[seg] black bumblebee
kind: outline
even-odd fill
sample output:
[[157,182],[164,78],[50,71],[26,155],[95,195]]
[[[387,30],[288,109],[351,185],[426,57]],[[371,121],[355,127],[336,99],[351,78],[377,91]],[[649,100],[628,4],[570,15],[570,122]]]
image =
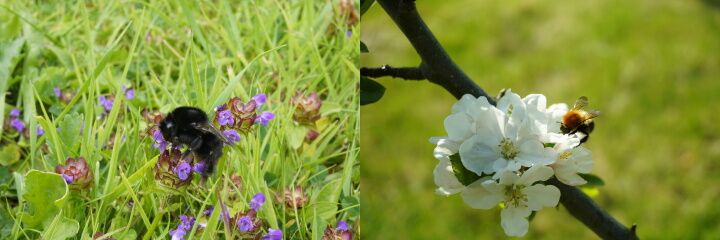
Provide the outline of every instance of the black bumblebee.
[[231,144],[218,129],[212,126],[205,112],[198,108],[186,106],[182,106],[175,109],[164,118],[160,123],[159,128],[165,140],[169,142],[174,146],[178,146],[184,144],[188,146],[188,150],[182,155],[182,160],[192,153],[202,161],[205,161],[205,167],[201,174],[205,179],[212,173],[216,163],[221,156],[224,144]]

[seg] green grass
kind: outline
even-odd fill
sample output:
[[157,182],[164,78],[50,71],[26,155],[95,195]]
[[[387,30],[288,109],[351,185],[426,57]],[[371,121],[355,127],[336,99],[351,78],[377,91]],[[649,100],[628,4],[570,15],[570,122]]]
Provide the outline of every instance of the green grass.
[[[88,239],[98,232],[117,239],[169,239],[168,232],[180,224],[179,215],[191,215],[207,221],[207,228],[196,227],[186,238],[205,239],[234,239],[241,234],[232,226],[225,226],[219,217],[220,200],[228,206],[231,215],[247,209],[251,197],[260,191],[269,199],[257,216],[265,221],[261,234],[269,228],[281,229],[286,239],[320,239],[326,227],[343,219],[359,231],[359,122],[357,88],[358,29],[347,25],[344,18],[336,13],[337,1],[105,1],[50,4],[0,0],[0,122],[7,122],[9,110],[18,108],[29,131],[26,137],[5,124],[0,130],[0,239]],[[165,113],[181,105],[196,106],[214,115],[212,109],[236,95],[245,101],[257,93],[267,93],[268,101],[262,110],[276,113],[268,127],[257,126],[237,144],[226,147],[215,174],[203,185],[196,173],[190,187],[179,189],[163,186],[155,180],[155,165],[159,153],[147,131],[153,124],[142,117],[143,109]],[[317,127],[321,134],[313,143],[302,143],[303,132],[292,117],[295,110],[289,99],[297,92],[317,92],[324,101]],[[94,178],[90,189],[68,189],[58,174],[47,174],[67,158],[80,156],[87,159]],[[286,187],[301,186],[310,200],[302,209],[294,209],[275,199]],[[115,95],[113,109],[105,114],[97,97]],[[53,95],[54,86],[74,95],[66,103]],[[123,85],[136,89],[136,98],[129,100],[124,97]],[[210,204],[217,208],[210,217],[199,217]],[[242,186],[238,187],[229,179],[233,173],[242,177]],[[44,136],[36,136],[37,125],[46,130]],[[346,30],[355,32],[349,38]]]
[[[589,96],[591,107],[602,111],[588,146],[594,153],[595,167],[592,172],[604,178],[606,184],[594,200],[624,224],[638,223],[638,236],[650,239],[714,239],[720,234],[720,208],[715,200],[719,197],[720,141],[718,121],[720,94],[720,10],[700,1],[594,1],[572,2],[537,1],[417,1],[419,11],[449,53],[466,73],[493,95],[503,88],[511,88],[519,94],[544,93],[550,103],[561,102],[571,103],[581,95]],[[371,239],[486,239],[505,238],[497,210],[475,210],[464,204],[459,196],[444,197],[434,194],[432,171],[437,162],[432,156],[433,145],[428,143],[428,137],[444,135],[443,120],[456,100],[441,88],[431,83],[382,78],[380,82],[387,87],[385,95],[378,103],[362,107],[362,168],[364,235]],[[362,19],[362,39],[369,47],[370,53],[361,55],[362,66],[417,66],[419,59],[404,37],[379,6],[375,5]],[[597,238],[562,207],[557,211],[550,209],[540,211],[530,225],[528,239]]]

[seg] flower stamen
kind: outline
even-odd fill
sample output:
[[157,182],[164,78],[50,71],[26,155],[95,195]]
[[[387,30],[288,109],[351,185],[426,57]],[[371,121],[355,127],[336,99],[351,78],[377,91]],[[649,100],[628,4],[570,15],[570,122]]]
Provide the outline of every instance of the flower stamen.
[[519,149],[515,146],[511,140],[507,138],[503,138],[500,143],[499,145],[501,152],[502,155],[505,159],[510,160],[514,159],[518,154],[519,153]]
[[527,201],[527,197],[522,191],[522,187],[524,186],[514,185],[510,185],[505,187],[505,202],[506,206],[523,207],[525,207],[528,200]]

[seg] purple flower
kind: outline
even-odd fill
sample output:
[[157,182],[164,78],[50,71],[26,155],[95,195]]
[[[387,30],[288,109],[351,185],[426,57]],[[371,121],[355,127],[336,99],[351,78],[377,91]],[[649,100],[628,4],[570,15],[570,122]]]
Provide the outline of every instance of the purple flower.
[[208,216],[210,216],[214,210],[214,206],[212,205],[210,205],[203,213],[203,215]]
[[38,125],[36,128],[36,132],[37,136],[41,136],[44,135],[45,131],[44,130],[41,126]]
[[193,171],[199,174],[204,174],[205,168],[205,163],[203,162],[197,162],[193,167]]
[[54,90],[54,95],[59,98],[60,97],[62,96],[62,93],[60,88],[58,87],[54,87],[53,92]]
[[351,30],[347,30],[345,35],[348,39],[349,38],[352,36],[352,31]]
[[234,118],[230,110],[223,110],[218,113],[218,123],[222,126],[229,125],[233,125],[235,122]]
[[129,88],[125,90],[125,95],[127,100],[131,100],[134,99],[135,95],[135,90],[133,88]]
[[101,105],[105,110],[105,111],[109,111],[111,110],[113,105],[113,101],[112,100],[107,98],[104,96],[99,96],[98,99]]
[[268,234],[262,237],[261,239],[264,240],[282,240],[283,235],[281,230],[269,228],[268,230]]
[[66,182],[68,184],[72,184],[74,179],[72,176],[64,174],[62,174],[62,176]]
[[266,199],[265,195],[262,193],[258,193],[254,195],[250,202],[250,208],[256,211],[260,211],[259,210],[262,206],[265,203]]
[[252,101],[253,99],[256,103],[258,108],[259,107],[262,106],[266,101],[267,98],[265,94],[261,93],[258,94],[252,97]]
[[25,124],[20,120],[16,118],[14,118],[10,121],[10,125],[14,128],[19,132],[22,132],[25,128]]
[[242,216],[242,217],[238,219],[237,223],[238,229],[242,232],[247,232],[253,229],[254,228],[254,224],[252,220],[249,216]]
[[195,222],[195,218],[185,215],[181,215],[179,218],[181,219],[181,223],[178,225],[176,229],[169,232],[172,237],[173,240],[182,240],[187,233],[187,232],[191,230]]
[[272,113],[268,111],[264,111],[256,117],[255,122],[255,123],[259,123],[265,126],[267,126],[269,121],[273,119],[274,119],[275,115]]
[[168,142],[164,140],[162,133],[158,130],[155,130],[153,133],[153,138],[156,143],[152,145],[154,146],[153,147],[157,148],[162,151],[166,149],[168,144]]
[[19,117],[20,113],[20,111],[16,108],[15,108],[11,110],[9,114],[10,114],[11,117],[15,118]]
[[339,231],[347,231],[349,228],[347,222],[343,221],[339,221],[337,225],[337,226],[336,230]]
[[221,105],[214,108],[216,109],[214,109],[216,112],[226,110],[227,108],[227,104],[223,104]]
[[190,164],[184,161],[182,161],[175,169],[174,171],[181,180],[187,180],[191,173],[191,168]]
[[235,130],[234,129],[230,129],[228,130],[224,130],[223,133],[228,140],[232,143],[239,142],[241,138],[240,134]]

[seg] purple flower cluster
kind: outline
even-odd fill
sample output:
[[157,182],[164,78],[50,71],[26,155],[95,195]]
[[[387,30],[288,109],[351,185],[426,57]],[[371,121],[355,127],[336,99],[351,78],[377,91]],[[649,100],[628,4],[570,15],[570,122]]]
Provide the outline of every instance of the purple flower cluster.
[[228,102],[215,108],[216,114],[214,120],[220,125],[220,129],[225,131],[223,132],[229,140],[234,143],[240,140],[240,133],[244,134],[251,131],[251,127],[255,124],[260,124],[266,127],[275,116],[271,111],[265,111],[258,113],[258,111],[267,101],[267,96],[261,93],[254,96],[246,103],[242,102],[240,98],[236,97],[231,98]]
[[255,226],[254,222],[253,224],[253,220],[249,215],[245,215],[245,216],[240,217],[237,222],[238,229],[242,232],[248,232],[252,230]]
[[53,91],[55,96],[59,98],[62,96],[62,92],[60,88],[58,87],[54,87]]
[[191,176],[192,172],[192,168],[189,163],[185,162],[186,161],[182,161],[175,167],[174,171],[180,180],[186,180]]
[[[238,213],[236,223],[237,229],[242,233],[248,236],[253,236],[257,237],[261,228],[262,224],[261,220],[257,218],[257,213],[262,207],[266,201],[266,196],[262,193],[256,193],[252,198],[249,203],[250,207],[246,212],[242,213]],[[282,239],[282,232],[278,230],[273,229],[269,229],[269,234],[263,237],[263,239]],[[269,237],[271,238],[264,238]]]
[[106,112],[108,112],[112,109],[114,98],[112,95],[108,97],[104,96],[100,96],[99,95],[98,100],[100,104]]
[[254,195],[249,204],[251,209],[257,211],[263,206],[266,200],[266,198],[264,194],[262,193],[258,193]]
[[268,230],[268,234],[262,237],[261,239],[264,240],[282,240],[283,236],[282,230],[270,228]]
[[167,148],[168,144],[168,143],[164,138],[162,134],[159,130],[155,130],[153,133],[153,139],[155,142],[153,145],[153,147],[157,148],[161,151],[163,151]]
[[240,134],[235,130],[234,129],[231,129],[227,130],[223,130],[223,133],[226,138],[232,143],[239,142],[241,138]]
[[159,184],[175,188],[179,188],[190,184],[193,168],[190,164],[182,159],[182,153],[177,149],[164,149],[158,158],[155,168],[155,177]]
[[127,100],[131,100],[135,98],[135,90],[133,88],[129,87],[127,87],[123,86],[123,91]]
[[347,222],[343,221],[339,221],[337,225],[334,229],[329,226],[326,229],[323,236],[323,240],[351,240],[353,235]]
[[11,110],[9,114],[10,116],[10,121],[9,123],[11,127],[12,127],[18,132],[22,133],[25,129],[25,125],[23,121],[19,119],[20,114],[20,110],[19,110],[16,108],[15,108]]
[[190,231],[195,223],[195,218],[191,216],[183,215],[182,214],[179,218],[181,219],[181,223],[178,225],[176,229],[169,231],[170,236],[171,234],[172,240],[184,240],[185,235]]

